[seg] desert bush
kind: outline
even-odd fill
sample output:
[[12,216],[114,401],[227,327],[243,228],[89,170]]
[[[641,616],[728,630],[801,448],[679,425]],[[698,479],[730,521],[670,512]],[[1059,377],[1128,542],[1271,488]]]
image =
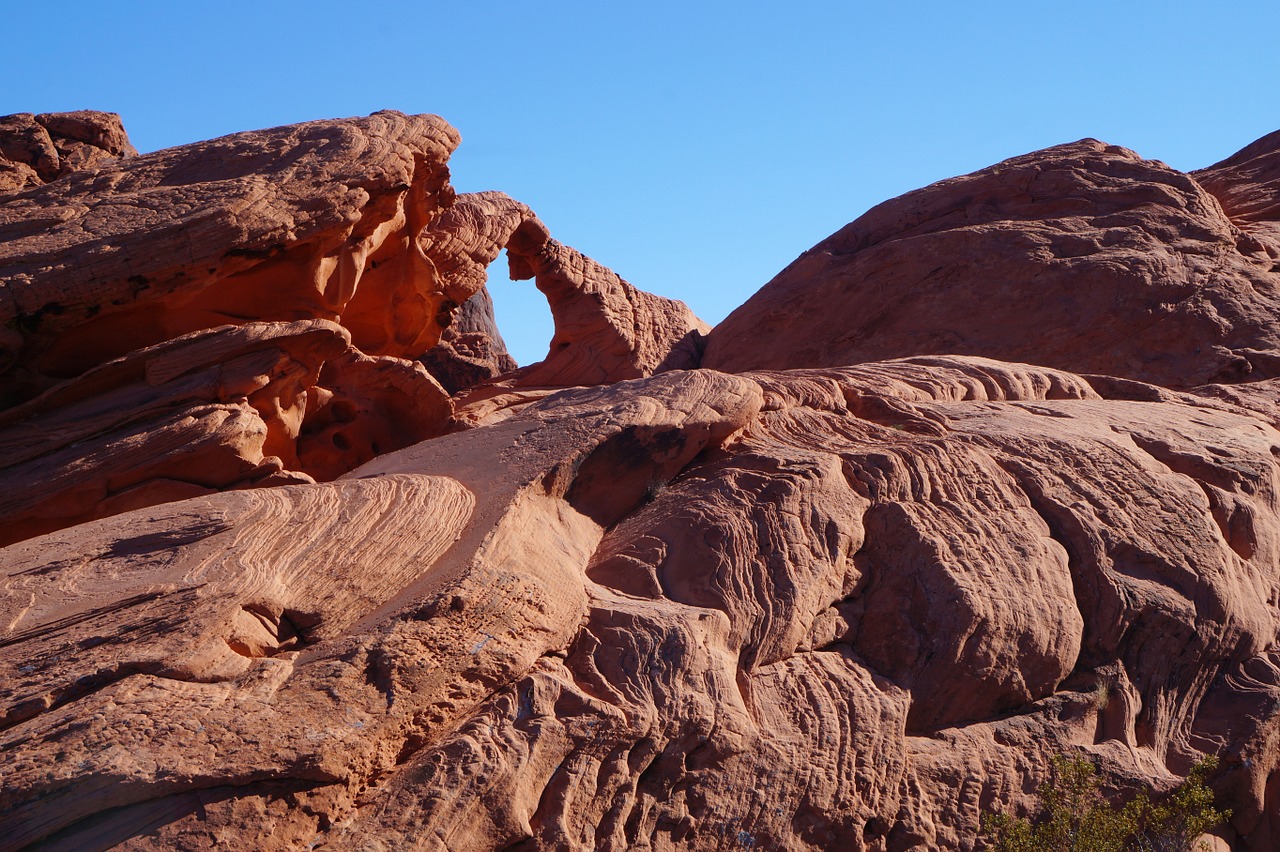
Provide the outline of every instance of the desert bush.
[[1060,756],[1053,758],[1051,779],[1040,793],[1041,809],[1032,821],[1000,813],[984,813],[980,830],[988,848],[1000,852],[1192,852],[1197,838],[1229,818],[1230,812],[1216,810],[1213,791],[1204,783],[1207,776],[1217,765],[1217,758],[1206,758],[1195,765],[1184,782],[1156,801],[1146,789],[1122,806],[1110,804],[1102,797],[1096,767],[1087,758]]

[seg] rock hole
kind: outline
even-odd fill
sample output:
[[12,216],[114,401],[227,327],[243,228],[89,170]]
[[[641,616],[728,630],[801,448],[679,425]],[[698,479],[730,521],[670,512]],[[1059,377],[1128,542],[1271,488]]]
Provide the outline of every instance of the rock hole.
[[511,281],[508,272],[507,253],[505,249],[489,267],[487,285],[494,304],[495,321],[509,352],[519,365],[524,366],[543,360],[548,353],[550,341],[554,334],[554,324],[546,297],[538,290],[532,281]]
[[287,609],[278,610],[273,606],[262,603],[248,603],[242,605],[233,622],[231,633],[225,640],[230,649],[243,656],[253,658],[271,657],[285,651],[294,650],[315,641],[314,632],[321,622],[320,615]]

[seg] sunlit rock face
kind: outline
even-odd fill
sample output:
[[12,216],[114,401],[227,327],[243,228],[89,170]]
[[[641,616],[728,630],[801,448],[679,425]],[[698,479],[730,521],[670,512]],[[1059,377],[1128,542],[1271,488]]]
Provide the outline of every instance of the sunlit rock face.
[[23,113],[0,117],[0,191],[5,193],[44,184],[80,170],[90,169],[122,158],[136,156],[137,152],[130,142],[117,114],[85,110],[76,112],[39,114]]
[[[520,382],[556,386],[606,382],[696,364],[694,339],[707,330],[682,304],[640,292],[609,271],[556,242],[528,208],[497,192],[457,196],[450,187],[447,160],[459,137],[441,118],[384,112],[366,118],[312,123],[251,132],[136,157],[115,117],[90,114],[117,132],[101,143],[122,156],[84,160],[60,178],[0,195],[0,403],[0,447],[5,447],[0,541],[5,543],[133,508],[229,489],[332,480],[377,456],[450,431],[456,424],[450,394],[513,371],[483,289],[486,269],[507,245],[547,290],[564,327],[551,356]],[[7,152],[38,130],[86,124],[85,113],[12,117],[0,122]]]
[[[1113,791],[1173,787],[1202,755],[1220,756],[1213,786],[1234,815],[1222,838],[1241,849],[1270,850],[1279,842],[1280,466],[1275,135],[1191,176],[1092,140],[1048,149],[887,201],[807,253],[716,329],[558,242],[528,207],[498,192],[454,194],[446,162],[459,137],[441,118],[394,113],[276,128],[135,157],[116,118],[79,114],[0,118],[0,317],[4,318],[0,441],[0,847],[8,849],[973,849],[983,810],[1029,808],[1057,753],[1089,756]],[[531,279],[549,300],[557,328],[544,361],[514,369],[483,288],[487,268],[505,248],[513,279]]]
[[833,366],[921,354],[969,354],[1140,380],[1177,388],[1280,377],[1280,328],[1275,321],[1280,277],[1275,201],[1280,140],[1270,137],[1223,163],[1189,176],[1119,147],[1091,140],[1045,149],[915,191],[879,205],[802,255],[723,322],[709,339],[704,366],[729,370]]

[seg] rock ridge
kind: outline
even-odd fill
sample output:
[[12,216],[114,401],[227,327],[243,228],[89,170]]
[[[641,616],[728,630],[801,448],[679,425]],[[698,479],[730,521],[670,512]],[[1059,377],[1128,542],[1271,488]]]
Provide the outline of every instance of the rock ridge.
[[[1231,201],[1230,188],[1246,174],[1236,159],[1189,176],[1120,147],[1088,139],[1017,157],[966,176],[949,179],[882,203],[804,254],[719,325],[709,338],[704,366],[729,370],[830,366],[922,354],[969,354],[1139,380],[1175,389],[1276,377],[1277,336],[1273,315],[1280,286],[1280,243],[1264,224],[1266,214]],[[1273,135],[1243,152],[1251,176],[1262,174],[1279,144]],[[1266,182],[1247,191],[1267,196]]]

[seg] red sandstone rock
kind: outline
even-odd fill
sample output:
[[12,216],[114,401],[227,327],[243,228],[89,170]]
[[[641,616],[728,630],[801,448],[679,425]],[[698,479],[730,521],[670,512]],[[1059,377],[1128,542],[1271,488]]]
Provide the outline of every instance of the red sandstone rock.
[[581,253],[552,239],[545,225],[523,206],[497,193],[486,193],[488,203],[505,207],[507,220],[513,226],[506,245],[511,280],[535,279],[536,285],[548,298],[556,329],[546,359],[467,390],[457,398],[455,416],[460,425],[470,426],[494,422],[561,387],[604,384],[698,366],[709,327],[682,302],[644,292]]
[[699,365],[703,339],[711,329],[691,312],[684,303],[641,291],[589,258],[553,240],[544,225],[536,220],[527,220],[515,231],[507,248],[512,280],[534,278],[539,289],[548,297],[556,329],[546,359],[523,370],[514,384],[521,386],[557,386],[595,384],[641,377],[672,369],[686,369]]
[[[1240,747],[1251,762],[1230,762],[1219,783],[1239,810],[1235,826],[1265,848],[1278,810],[1264,782],[1275,766],[1277,680],[1261,680],[1275,632],[1280,536],[1274,497],[1280,432],[1227,402],[1105,400],[1075,375],[975,359],[925,358],[835,370],[742,375],[684,372],[548,397],[505,421],[386,455],[336,483],[203,497],[77,527],[3,550],[10,670],[4,679],[9,765],[1,807],[23,842],[59,832],[67,844],[92,836],[153,848],[201,848],[222,835],[252,848],[404,846],[428,838],[442,849],[494,849],[528,838],[533,845],[627,849],[641,843],[714,848],[727,833],[769,848],[957,848],[971,843],[980,807],[1019,801],[1056,751],[1082,749],[1102,761],[1111,783],[1168,783],[1201,752]],[[1099,682],[1111,693],[1105,709],[1093,699]]]
[[1280,192],[1280,130],[1255,142],[1228,158],[1206,169],[1193,172],[1192,176],[1207,190],[1217,198],[1231,221],[1246,233],[1239,246],[1243,253],[1254,255],[1265,253],[1273,260],[1272,272],[1280,263]]
[[345,330],[324,320],[293,323],[257,323],[198,332],[124,356],[57,387],[34,400],[0,414],[0,483],[0,542],[6,543],[129,509],[228,488],[315,480],[300,469],[296,444],[307,400],[307,389],[314,385],[323,363],[348,349]]
[[450,326],[444,330],[439,343],[418,359],[451,395],[515,370],[518,366],[507,350],[494,316],[492,298],[484,287],[460,306],[453,316]]
[[484,280],[485,270],[505,246],[512,280],[534,279],[537,287],[548,297],[556,330],[546,358],[521,370],[501,387],[559,387],[600,384],[651,375],[667,370],[697,367],[701,357],[701,340],[710,329],[681,302],[641,291],[606,268],[551,238],[550,231],[526,206],[496,191],[463,195],[421,236],[422,244],[454,259],[448,278],[468,283],[458,291],[464,296],[476,292]]
[[308,399],[309,409],[296,444],[300,468],[322,482],[333,479],[378,456],[445,433],[452,424],[452,408],[447,393],[420,363],[388,356],[369,357],[350,347],[342,356],[326,362]]
[[[43,433],[39,454],[0,458],[0,484],[7,492],[0,542],[8,542],[123,510],[243,485],[333,479],[376,456],[443,433],[454,424],[448,393],[413,357],[443,342],[432,363],[454,392],[515,369],[484,306],[486,269],[519,229],[536,228],[543,242],[521,246],[536,254],[550,243],[530,209],[497,192],[454,197],[445,163],[457,134],[437,117],[380,113],[365,119],[320,122],[241,134],[117,162],[9,197],[0,206],[0,340],[1,402],[18,406],[0,417],[0,442],[9,423],[19,436]],[[587,298],[593,307],[574,311],[571,324],[582,345],[563,345],[538,374],[541,382],[565,385],[647,375],[662,366],[693,366],[694,360],[668,357],[697,321],[682,305],[642,293],[572,250],[556,247],[557,257],[537,260],[558,284],[556,310]],[[219,370],[219,358],[248,373],[235,382],[174,389],[137,371],[227,323],[278,330],[286,323],[323,323],[329,342],[303,356],[287,347],[278,364],[233,329],[191,356],[206,372]],[[75,144],[122,155],[132,153],[121,129],[94,113],[15,117],[1,137],[12,151],[45,144],[45,171],[72,162]],[[48,429],[61,399],[91,392],[94,404],[79,405],[77,430]],[[476,305],[481,313],[457,320],[463,305]],[[574,359],[594,363],[588,370],[564,367]],[[114,357],[134,366],[99,368]]]
[[[504,246],[517,279],[533,275],[552,303],[558,328],[548,360],[451,399],[420,364],[348,345],[354,337],[398,324],[394,286],[356,312],[282,320],[259,316],[169,339],[80,371],[0,417],[6,535],[74,525],[0,550],[0,844],[3,848],[286,849],[972,848],[982,810],[1027,806],[1057,752],[1090,756],[1112,790],[1172,786],[1202,754],[1222,756],[1213,784],[1234,818],[1222,834],[1239,849],[1270,850],[1280,841],[1280,430],[1267,265],[1269,212],[1253,182],[1270,180],[1269,146],[1260,143],[1198,176],[1222,204],[1191,180],[1120,150],[1087,143],[1046,151],[913,194],[876,210],[791,268],[711,338],[707,359],[782,359],[780,291],[807,305],[801,272],[816,269],[813,290],[835,295],[796,344],[796,359],[833,360],[811,369],[727,373],[695,368],[703,326],[679,303],[648,296],[554,240],[526,207],[496,192],[449,198],[441,173],[426,223],[371,251],[427,288],[432,335],[451,326]],[[1111,376],[926,351],[941,327],[999,342],[971,304],[980,268],[998,281],[1011,351],[1034,343],[1014,313],[1076,288],[1082,318],[1112,298],[1107,348],[1071,353],[1058,332],[1042,333],[1045,361],[1074,358]],[[858,339],[835,336],[827,317],[867,301],[847,266],[875,281],[908,281],[931,245],[950,287],[902,291]],[[82,326],[53,311],[26,335],[13,372],[42,385],[41,364]],[[1123,287],[1197,287],[1165,313],[1170,327],[1211,336],[1160,358],[1144,291]],[[368,132],[373,119],[278,131],[284,137]],[[866,348],[918,345],[926,354],[870,362]],[[294,486],[180,496],[256,484],[254,470]],[[186,309],[180,300],[158,299],[154,329]],[[187,444],[178,427],[212,438]]]
[[0,117],[0,194],[43,184],[77,171],[102,166],[119,158],[137,156],[117,114],[85,110],[67,113],[21,114]]
[[140,347],[229,322],[323,319],[340,322],[351,332],[353,345],[368,354],[414,357],[436,342],[440,328],[434,321],[443,298],[427,257],[416,249],[416,236],[434,212],[452,198],[445,161],[457,142],[456,132],[437,117],[382,113],[362,119],[313,123],[239,134],[132,158],[10,197],[0,207],[0,320],[21,332],[21,348],[8,354],[16,363],[4,377],[10,400]]
[[[1086,139],[1012,159],[967,176],[950,179],[881,204],[804,254],[715,329],[708,341],[704,366],[723,370],[832,366],[927,353],[969,354],[1137,379],[1174,388],[1279,376],[1280,328],[1273,319],[1280,304],[1279,242],[1271,231],[1233,222],[1196,179],[1117,147]],[[1253,168],[1233,159],[1197,177],[1224,187]],[[1269,162],[1263,153],[1241,153],[1249,163]],[[1270,136],[1258,144],[1271,151],[1277,142]],[[1261,216],[1273,215],[1263,206],[1246,208]]]
[[[107,700],[129,704],[128,718],[171,718],[165,730],[138,731],[82,767],[112,785],[106,797],[84,796],[79,759],[51,777],[40,768],[42,757],[14,740],[0,808],[23,844],[98,813],[102,802],[131,809],[125,822],[157,812],[152,793],[157,782],[177,796],[161,810],[207,788],[260,781],[300,791],[320,782],[322,799],[336,795],[346,809],[437,730],[463,718],[495,689],[535,664],[544,648],[561,648],[577,631],[587,603],[582,570],[602,530],[574,507],[574,469],[598,469],[591,457],[651,445],[663,453],[612,493],[617,500],[642,501],[651,478],[670,476],[710,443],[722,441],[747,419],[760,399],[751,384],[729,377],[690,374],[649,389],[594,391],[500,431],[506,448],[493,447],[494,432],[473,431],[431,442],[390,463],[412,469],[439,468],[441,474],[384,475],[385,469],[364,470],[338,483],[207,497],[77,528],[99,538],[99,557],[59,581],[66,592],[51,598],[33,590],[49,575],[27,564],[31,558],[59,560],[85,545],[72,530],[3,551],[8,580],[3,616],[18,662],[4,682],[9,734],[39,727]],[[133,647],[94,642],[102,617],[158,626]],[[137,701],[119,692],[138,685],[127,676],[99,688],[91,674],[105,666],[116,672],[141,672],[160,692]],[[206,843],[208,829],[174,824],[173,843]],[[98,732],[77,739],[83,746],[132,724],[104,715]],[[275,828],[237,828],[242,843],[255,845]],[[69,640],[90,649],[88,655],[45,655]],[[199,692],[213,714],[179,709]],[[271,749],[259,752],[256,732],[273,731]],[[243,787],[242,796],[253,809],[254,791]],[[54,620],[72,631],[40,628]],[[346,546],[332,548],[332,536],[343,536]],[[200,840],[179,841],[191,829]]]

